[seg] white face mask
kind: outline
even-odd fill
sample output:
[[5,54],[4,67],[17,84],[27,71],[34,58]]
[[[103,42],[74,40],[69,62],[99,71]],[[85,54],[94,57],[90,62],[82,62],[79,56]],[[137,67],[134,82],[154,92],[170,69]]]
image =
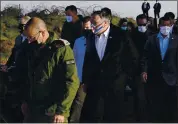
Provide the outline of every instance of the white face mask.
[[143,33],[146,32],[147,28],[146,26],[138,26],[138,31]]
[[72,22],[72,16],[66,16],[66,21],[68,22]]
[[165,35],[166,36],[170,33],[171,27],[167,26],[161,26],[160,29],[161,34]]

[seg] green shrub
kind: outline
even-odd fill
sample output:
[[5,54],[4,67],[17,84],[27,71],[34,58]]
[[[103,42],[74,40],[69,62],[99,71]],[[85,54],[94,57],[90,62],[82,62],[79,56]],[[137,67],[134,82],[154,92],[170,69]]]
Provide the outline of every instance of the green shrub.
[[120,19],[118,18],[120,17],[114,16],[112,18],[112,24],[116,25],[117,26]]
[[6,16],[2,18],[2,20],[7,28],[17,27],[18,26],[18,22],[17,18],[15,18],[11,16],[10,17]]

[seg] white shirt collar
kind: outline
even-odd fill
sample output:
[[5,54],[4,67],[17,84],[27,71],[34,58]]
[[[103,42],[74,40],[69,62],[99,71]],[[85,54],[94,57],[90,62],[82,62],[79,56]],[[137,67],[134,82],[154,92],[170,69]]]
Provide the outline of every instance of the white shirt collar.
[[22,33],[21,36],[23,37],[27,37]]
[[21,34],[22,40],[22,42],[26,40],[28,38],[23,34]]
[[103,33],[105,37],[108,37],[109,35],[110,29],[110,25],[107,30]]

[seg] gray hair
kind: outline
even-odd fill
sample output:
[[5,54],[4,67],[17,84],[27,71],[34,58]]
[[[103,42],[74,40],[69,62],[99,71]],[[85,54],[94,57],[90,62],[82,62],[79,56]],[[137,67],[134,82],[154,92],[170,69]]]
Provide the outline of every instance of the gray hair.
[[110,16],[106,16],[106,14],[105,14],[101,11],[95,11],[91,14],[94,15],[99,15],[102,20],[108,22],[110,25]]

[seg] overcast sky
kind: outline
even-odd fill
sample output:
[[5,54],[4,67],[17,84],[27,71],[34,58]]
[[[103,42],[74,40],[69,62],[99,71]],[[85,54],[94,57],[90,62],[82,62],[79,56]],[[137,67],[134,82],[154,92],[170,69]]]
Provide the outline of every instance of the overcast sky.
[[[28,12],[33,6],[39,5],[43,5],[47,7],[51,7],[53,5],[59,6],[63,6],[65,7],[68,5],[75,5],[79,8],[86,8],[92,5],[96,4],[102,7],[106,7],[110,8],[110,9],[118,14],[122,17],[131,17],[135,18],[138,14],[142,13],[141,6],[143,1],[1,1],[1,10],[5,7],[3,6],[12,5],[16,5],[21,4],[21,6],[24,10]],[[161,11],[160,16],[163,16],[165,12],[171,11],[172,12],[177,16],[177,1],[160,1],[162,7]],[[153,7],[155,3],[155,1],[149,1],[151,8],[149,12],[150,16],[154,16],[153,11]]]

